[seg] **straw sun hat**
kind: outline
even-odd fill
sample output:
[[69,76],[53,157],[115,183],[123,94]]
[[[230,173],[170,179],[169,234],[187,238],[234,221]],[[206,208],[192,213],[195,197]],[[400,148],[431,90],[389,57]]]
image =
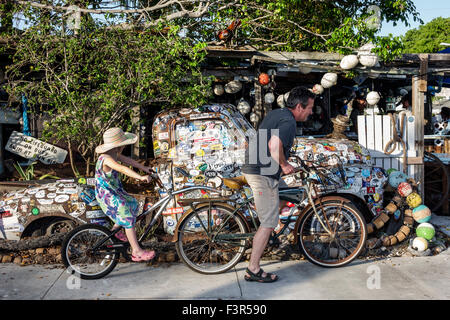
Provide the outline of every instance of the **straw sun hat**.
[[131,144],[134,144],[137,140],[137,135],[130,133],[125,133],[119,128],[110,128],[104,132],[103,136],[104,144],[97,146],[95,150],[96,153],[104,153],[114,148]]

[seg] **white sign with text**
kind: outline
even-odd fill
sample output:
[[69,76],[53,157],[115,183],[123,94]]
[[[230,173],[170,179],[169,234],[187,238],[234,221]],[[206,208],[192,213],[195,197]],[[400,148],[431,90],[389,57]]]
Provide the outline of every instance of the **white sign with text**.
[[7,151],[17,154],[25,158],[30,159],[35,159],[40,161],[45,164],[49,164],[62,163],[64,162],[68,152],[65,150],[50,144],[44,142],[32,137],[23,134],[19,132],[13,131],[5,147]]

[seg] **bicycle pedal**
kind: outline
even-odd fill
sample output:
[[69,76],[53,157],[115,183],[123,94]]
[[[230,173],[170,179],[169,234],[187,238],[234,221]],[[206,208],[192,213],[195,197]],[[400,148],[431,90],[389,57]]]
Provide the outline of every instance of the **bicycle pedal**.
[[271,246],[278,246],[280,245],[280,241],[279,239],[272,236],[269,238],[268,245]]

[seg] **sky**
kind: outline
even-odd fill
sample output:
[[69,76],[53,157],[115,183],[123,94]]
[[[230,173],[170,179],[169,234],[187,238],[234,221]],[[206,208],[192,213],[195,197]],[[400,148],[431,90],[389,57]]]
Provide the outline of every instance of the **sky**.
[[[425,24],[429,22],[435,18],[440,17],[446,18],[450,17],[450,0],[414,0],[414,2],[416,9],[419,13],[421,18]],[[392,23],[386,23],[386,20],[382,24],[381,32],[377,35],[383,36],[387,36],[390,32],[395,36],[403,36],[408,30],[417,28],[420,26],[420,22],[415,22],[411,17],[410,25],[411,26],[407,27],[401,22],[394,27]]]

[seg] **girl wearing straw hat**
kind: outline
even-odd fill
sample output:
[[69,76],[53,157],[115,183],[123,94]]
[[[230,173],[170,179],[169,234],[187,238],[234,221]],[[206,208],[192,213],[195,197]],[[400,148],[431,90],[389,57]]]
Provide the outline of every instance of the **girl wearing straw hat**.
[[119,128],[111,128],[106,130],[103,136],[104,144],[98,146],[95,151],[100,155],[96,164],[95,176],[96,186],[95,190],[96,198],[101,208],[106,215],[115,222],[113,230],[121,226],[125,229],[125,235],[121,232],[117,233],[116,237],[123,241],[129,241],[132,249],[132,261],[149,261],[155,257],[155,252],[144,250],[139,246],[135,230],[135,223],[138,212],[138,201],[123,189],[119,176],[119,172],[123,174],[141,181],[150,182],[150,176],[146,175],[142,176],[126,166],[118,163],[118,161],[132,166],[145,172],[151,173],[150,168],[146,167],[134,160],[121,154],[126,145],[134,144],[137,140],[137,136],[131,133],[125,133]]

